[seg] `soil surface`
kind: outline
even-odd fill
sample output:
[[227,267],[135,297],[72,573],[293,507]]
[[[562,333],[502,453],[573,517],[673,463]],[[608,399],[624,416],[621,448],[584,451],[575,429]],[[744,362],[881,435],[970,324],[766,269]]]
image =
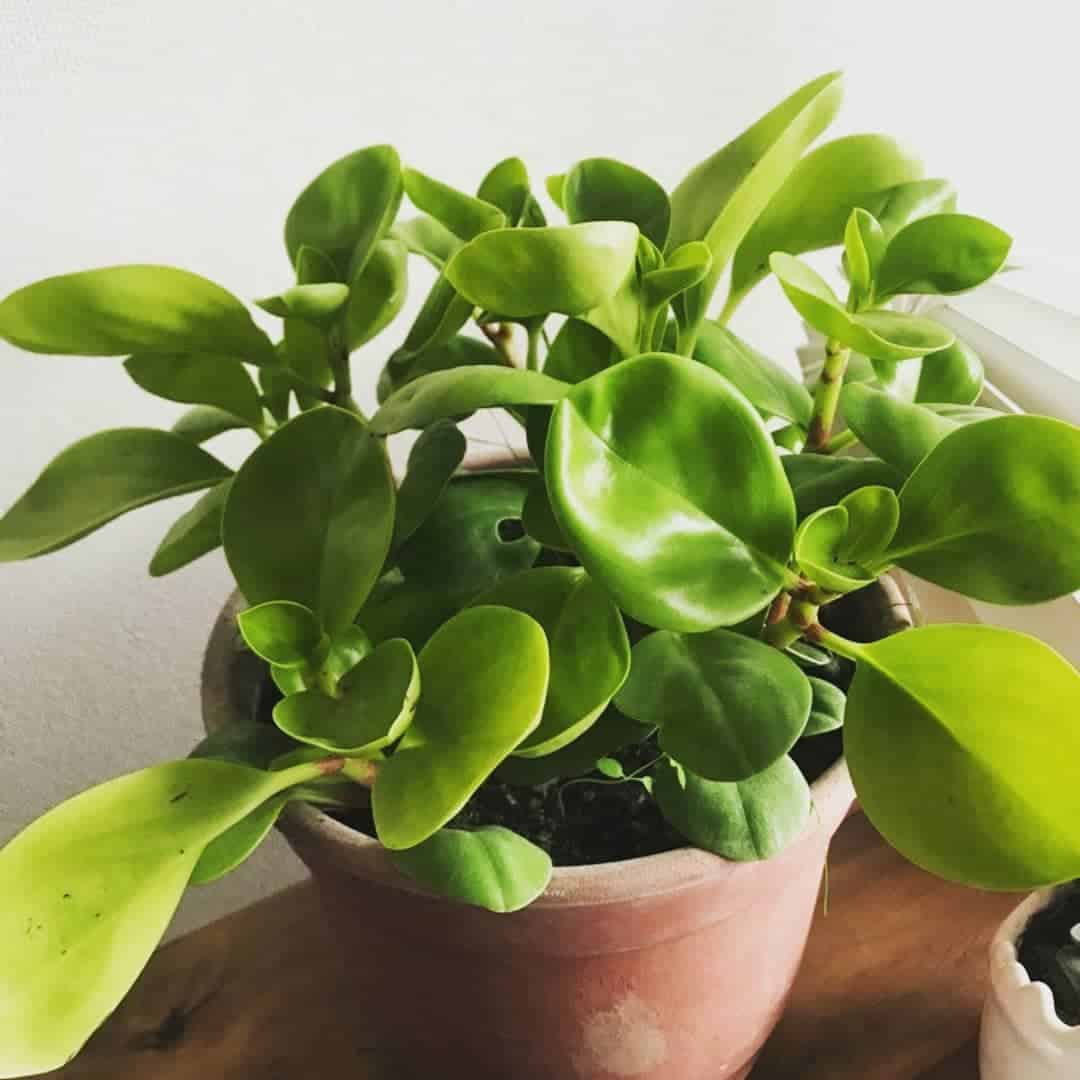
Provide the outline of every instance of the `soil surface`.
[[1080,1026],[1080,880],[1061,890],[1050,905],[1033,916],[1018,943],[1018,958],[1032,980],[1046,984],[1052,992],[1057,1014],[1064,1023],[1073,1026]]

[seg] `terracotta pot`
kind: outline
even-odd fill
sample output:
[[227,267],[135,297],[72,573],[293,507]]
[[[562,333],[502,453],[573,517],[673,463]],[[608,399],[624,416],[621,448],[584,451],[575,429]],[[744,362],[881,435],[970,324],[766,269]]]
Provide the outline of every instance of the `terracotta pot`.
[[[803,834],[780,856],[758,863],[734,863],[692,847],[629,861],[556,869],[548,891],[527,910],[501,916],[434,897],[396,871],[377,842],[307,805],[290,805],[279,826],[315,877],[328,917],[355,977],[365,1028],[377,1032],[377,1044],[397,1066],[394,1076],[447,1080],[624,1080],[742,1080],[780,1016],[804,951],[830,838],[853,805],[854,793],[843,759],[813,783],[815,812]],[[226,604],[211,637],[204,666],[203,701],[205,722],[210,731],[239,716],[250,716],[265,670],[240,647],[234,621],[239,597]],[[873,637],[911,624],[911,603],[892,580],[860,595],[863,624],[879,628]]]
[[1032,916],[1050,903],[1055,891],[1047,888],[1030,896],[1001,925],[990,947],[990,987],[984,1007],[980,1035],[980,1067],[982,1080],[1063,1080],[1080,1076],[1080,1027],[1068,1026],[1057,1016],[1050,988],[1042,983],[1033,982],[1018,958],[1017,944]]

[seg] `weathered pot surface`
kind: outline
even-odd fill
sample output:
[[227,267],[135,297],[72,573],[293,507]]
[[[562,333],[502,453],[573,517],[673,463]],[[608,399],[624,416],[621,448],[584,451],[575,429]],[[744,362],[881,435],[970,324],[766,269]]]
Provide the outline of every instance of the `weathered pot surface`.
[[1067,1026],[1056,1014],[1051,989],[1042,982],[1033,982],[1018,958],[1017,944],[1031,918],[1050,903],[1055,890],[1047,889],[1031,895],[1002,923],[990,946],[990,986],[984,1006],[980,1036],[980,1067],[982,1080],[1069,1080],[1080,1075],[1080,1027]]
[[[742,1080],[780,1016],[804,951],[830,839],[855,802],[847,765],[840,759],[812,785],[815,812],[802,835],[782,854],[764,862],[734,863],[698,849],[686,848],[622,862],[556,869],[547,892],[524,911],[501,916],[434,897],[395,870],[377,841],[304,804],[291,804],[280,821],[282,830],[315,877],[329,922],[355,975],[360,1030],[376,1032],[375,1041],[402,1077],[537,1080]],[[221,614],[209,642],[203,673],[203,717],[209,730],[251,713],[265,670],[240,644],[234,621],[241,600],[234,595]],[[895,582],[887,579],[872,599],[876,624],[892,630],[911,623],[911,603]]]

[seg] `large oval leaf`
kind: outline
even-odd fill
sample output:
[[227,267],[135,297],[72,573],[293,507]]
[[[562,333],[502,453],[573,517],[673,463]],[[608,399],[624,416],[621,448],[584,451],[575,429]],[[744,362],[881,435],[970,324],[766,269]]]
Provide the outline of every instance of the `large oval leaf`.
[[577,225],[529,229],[498,229],[482,234],[460,249],[446,265],[447,280],[472,304],[508,317],[520,318],[557,312],[575,316],[598,306],[615,293],[635,266],[638,232],[636,226],[621,222],[591,222]]
[[485,606],[468,609],[447,622],[433,635],[419,655],[422,694],[414,721],[391,757],[381,765],[371,800],[379,840],[389,849],[411,848],[425,840],[451,819],[490,773],[539,724],[548,687],[548,646],[542,627],[527,615],[505,608]]
[[0,302],[0,337],[23,349],[33,352],[90,356],[111,356],[142,352],[176,353],[201,351],[234,355],[255,364],[274,363],[274,349],[265,334],[255,325],[243,304],[227,290],[191,272],[165,266],[127,265],[86,271],[49,278],[18,290]]
[[670,761],[661,762],[653,771],[653,793],[666,819],[694,845],[734,861],[752,861],[770,858],[784,850],[808,823],[811,810],[811,793],[805,778],[792,760],[785,755],[768,768],[740,782],[721,782],[707,780]]
[[474,603],[503,606],[527,613],[544,628],[550,651],[550,674],[548,694],[540,724],[514,751],[518,756],[537,757],[556,751],[574,740],[593,724],[625,681],[630,665],[630,648],[622,616],[606,593],[581,568],[553,566],[534,569],[505,579],[481,595]]
[[385,237],[374,246],[368,259],[360,270],[352,277],[344,320],[347,349],[355,349],[378,335],[399,313],[406,299],[407,281],[407,250],[400,241]]
[[173,432],[196,444],[200,444],[228,431],[240,429],[247,426],[236,417],[212,406],[196,406],[181,415],[171,428]]
[[65,1064],[120,1001],[151,956],[206,845],[294,780],[286,774],[267,773],[222,761],[194,759],[157,766],[105,783],[68,800],[25,829],[0,851],[0,937],[5,943],[0,973],[0,1075],[12,1077],[48,1072]]
[[662,631],[647,636],[633,647],[630,676],[615,700],[619,710],[641,723],[660,727],[660,747],[698,774],[710,780],[741,781],[768,767],[785,755],[805,730],[811,707],[811,688],[800,669],[780,651],[750,637],[723,629],[707,633],[686,635]]
[[399,870],[444,897],[499,913],[516,911],[528,905],[546,889],[552,873],[552,862],[546,852],[508,829],[496,825],[472,830],[442,829],[414,848],[392,853],[392,861]]
[[432,511],[464,457],[467,449],[467,440],[453,422],[446,420],[436,422],[425,429],[414,444],[408,458],[406,473],[398,489],[392,548],[396,549],[412,535]]
[[598,221],[623,221],[635,223],[642,234],[662,249],[667,238],[670,219],[670,206],[668,197],[662,186],[646,174],[633,167],[609,158],[591,158],[577,162],[565,175],[562,188],[562,205],[571,223]]
[[149,573],[153,577],[163,576],[183,567],[220,546],[221,542],[221,523],[224,507],[231,485],[231,476],[209,490],[171,526],[156,550],[150,562]]
[[922,177],[921,161],[898,141],[880,134],[862,134],[843,137],[820,146],[801,159],[740,244],[732,264],[732,279],[725,313],[730,314],[741,300],[769,271],[769,256],[776,250],[795,255],[841,244],[851,211],[857,207],[867,208],[872,198],[883,189]]
[[397,222],[393,227],[390,235],[404,243],[410,253],[419,255],[426,259],[435,269],[440,271],[448,260],[461,245],[461,241],[446,227],[429,215],[421,215],[414,218]]
[[567,384],[536,371],[481,365],[470,365],[431,373],[412,381],[389,397],[371,420],[371,430],[378,434],[390,434],[409,428],[423,428],[438,420],[470,413],[478,409],[498,406],[550,404],[561,399],[569,388]]
[[932,215],[953,212],[956,208],[957,195],[955,187],[950,181],[935,178],[902,183],[878,193],[866,203],[866,209],[878,220],[887,241],[910,222]]
[[1080,429],[1058,420],[1031,416],[1002,416],[962,427],[945,437],[916,469],[900,492],[901,523],[885,557],[927,580],[981,600],[1003,604],[1027,604],[1045,601],[1080,589],[1080,459]]
[[397,213],[403,193],[400,159],[392,146],[379,145],[356,151],[336,161],[315,178],[298,197],[289,212],[285,223],[285,242],[290,260],[295,264],[301,245],[308,245],[326,254],[335,264],[341,281],[346,282],[363,267],[375,245],[390,227]]
[[217,485],[231,473],[221,462],[181,435],[156,429],[126,428],[101,432],[73,444],[56,457],[0,520],[0,562],[25,559],[55,551],[89,534],[120,515],[151,502]]
[[849,692],[845,723],[845,751],[861,805],[880,832],[909,859],[941,876],[982,888],[1028,890],[1080,876],[1080,784],[1076,783],[1080,746],[1080,676],[1058,654],[1034,638],[990,626],[942,625],[911,630],[857,649],[857,671]]
[[394,514],[394,486],[384,447],[356,415],[328,405],[302,414],[278,430],[248,458],[234,479],[223,516],[223,538],[227,560],[242,592],[252,605],[271,600],[292,600],[316,611],[330,633],[347,627],[371,590],[389,550]]
[[622,363],[577,385],[556,408],[547,442],[545,475],[552,507],[563,532],[590,574],[612,593],[621,608],[648,625],[692,632],[735,623],[759,610],[781,587],[794,533],[794,507],[791,492],[760,417],[730,382],[698,363],[678,356],[650,354]]
[[260,428],[263,422],[263,412],[256,386],[241,363],[234,358],[204,353],[200,354],[140,354],[126,359],[124,366],[132,380],[148,392],[172,401],[216,407],[240,419],[253,428]]
[[483,199],[468,195],[414,169],[406,168],[403,174],[405,190],[413,204],[420,210],[426,212],[453,232],[460,239],[467,241],[486,231],[507,226],[506,216],[499,209]]
[[804,518],[824,507],[834,505],[859,488],[871,485],[884,485],[898,492],[905,478],[892,466],[875,458],[856,458],[834,457],[815,454],[790,454],[782,457],[781,461],[794,495],[799,519]]
[[922,361],[915,391],[915,401],[923,403],[947,403],[971,406],[979,397],[984,385],[984,367],[978,354],[967,344],[958,340],[950,346],[933,354]]

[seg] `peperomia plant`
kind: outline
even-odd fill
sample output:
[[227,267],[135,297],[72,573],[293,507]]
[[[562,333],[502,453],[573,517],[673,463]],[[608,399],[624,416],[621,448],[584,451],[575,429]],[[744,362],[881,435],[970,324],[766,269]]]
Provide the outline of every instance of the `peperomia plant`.
[[[996,413],[976,405],[984,378],[979,358],[940,324],[895,308],[894,297],[969,290],[1001,269],[1011,241],[990,223],[955,212],[955,192],[889,137],[849,135],[806,153],[840,107],[840,77],[826,74],[795,93],[688,175],[672,192],[633,167],[603,157],[581,161],[546,185],[567,223],[549,225],[518,158],[498,163],[471,196],[407,167],[388,146],[357,151],[330,166],[296,199],[284,232],[294,279],[258,306],[281,322],[274,342],[231,293],[184,270],[120,266],[47,279],[0,302],[0,337],[33,352],[121,357],[141,388],[192,406],[169,431],[139,428],[100,432],[62,452],[0,521],[0,560],[44,556],[147,502],[203,490],[160,543],[150,572],[165,575],[221,545],[246,603],[238,627],[280,693],[272,720],[212,733],[187,760],[151,767],[76,796],[17,835],[0,853],[0,1076],[19,1076],[60,1066],[116,1005],[150,954],[187,884],[214,881],[255,849],[289,800],[370,808],[376,835],[401,870],[442,895],[502,912],[523,907],[545,890],[553,865],[547,851],[500,825],[460,829],[451,823],[484,783],[639,782],[686,841],[733,859],[765,859],[789,844],[812,815],[810,786],[790,755],[797,742],[840,728],[857,793],[872,822],[910,859],[948,878],[988,888],[1023,889],[1080,875],[1078,674],[1038,640],[987,626],[937,625],[862,644],[825,627],[821,611],[897,566],[972,598],[1030,605],[1080,588],[1080,430],[1053,419]],[[822,375],[810,389],[726,327],[740,300],[772,272],[801,316],[827,339]],[[378,381],[381,408],[368,419],[353,402],[351,354],[364,363],[402,306],[409,253],[433,265],[438,277]],[[533,458],[515,469],[468,474],[460,418],[493,407],[523,425]],[[202,445],[231,428],[254,432],[254,449],[235,474]],[[798,255],[841,245],[849,290],[844,301]],[[849,696],[813,671],[832,655],[856,664]],[[419,431],[399,484],[388,466],[387,437]],[[619,751],[646,741],[654,759],[627,772]],[[726,274],[730,290],[720,318],[708,316]],[[399,219],[404,194],[421,215]]]

